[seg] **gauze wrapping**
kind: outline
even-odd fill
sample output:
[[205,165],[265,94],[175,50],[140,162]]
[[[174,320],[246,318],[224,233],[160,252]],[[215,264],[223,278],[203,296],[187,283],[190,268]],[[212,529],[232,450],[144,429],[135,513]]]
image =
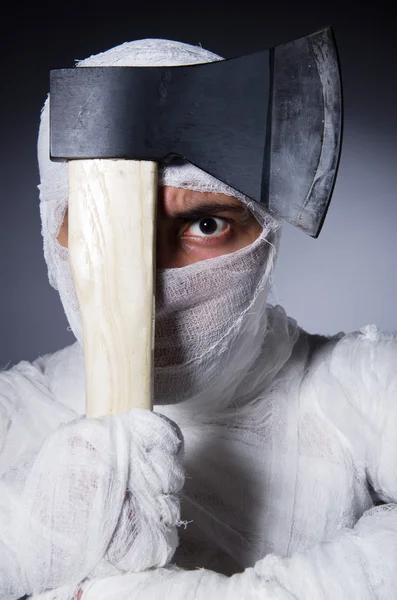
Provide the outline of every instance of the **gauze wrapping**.
[[[387,505],[369,510],[352,530],[342,530],[335,539],[311,546],[305,551],[284,559],[270,554],[254,566],[229,578],[209,570],[199,569],[185,572],[174,568],[161,569],[151,572],[128,575],[98,582],[88,582],[83,588],[83,600],[106,600],[113,598],[124,600],[139,598],[146,600],[160,600],[165,597],[174,600],[215,600],[221,599],[229,600],[392,600],[396,597],[395,552],[395,541],[397,533],[397,511],[395,505]],[[44,595],[39,600],[52,600],[50,596]]]
[[80,419],[61,426],[46,439],[36,456],[22,457],[5,478],[0,478],[0,561],[3,560],[2,541],[8,542],[4,552],[7,563],[6,580],[2,579],[4,563],[0,564],[0,597],[8,599],[65,585],[75,587],[87,577],[94,578],[148,569],[165,565],[171,560],[178,542],[177,527],[180,523],[179,494],[185,481],[180,459],[182,443],[179,429],[166,418],[147,410],[133,409],[129,413],[95,419]]
[[[155,391],[156,403],[168,403],[192,397],[208,388],[221,377],[224,381],[228,376],[225,370],[228,364],[234,374],[238,363],[240,376],[259,349],[255,331],[262,335],[266,326],[265,303],[279,236],[279,223],[258,204],[189,163],[161,166],[159,176],[159,184],[207,192],[221,193],[237,197],[248,207],[263,226],[262,235],[254,244],[235,253],[182,268],[158,271],[157,280],[157,301],[155,338]],[[67,165],[49,160],[49,106],[48,99],[42,112],[38,146],[42,227],[44,250],[51,285],[58,289],[70,325],[78,341],[82,344],[82,327],[75,290],[68,259],[68,251],[58,243],[57,236],[67,207],[68,189]],[[79,62],[77,66],[143,66],[192,64],[222,60],[218,56],[203,49],[178,42],[150,39],[127,43]],[[247,318],[255,312],[255,319]],[[229,345],[233,339],[233,351]]]
[[[264,307],[278,240],[277,223],[256,204],[250,208],[264,227],[262,234],[252,245],[237,252],[181,269],[159,271],[157,292],[156,399],[165,403],[155,408],[179,425],[183,435],[186,481],[180,499],[185,526],[179,529],[179,544],[171,565],[162,566],[173,554],[183,474],[178,458],[180,439],[171,424],[147,410],[95,420],[74,420],[85,411],[83,353],[78,343],[32,364],[24,362],[0,374],[0,598],[11,600],[54,585],[58,588],[33,596],[45,600],[75,600],[78,587],[83,588],[83,600],[128,600],[248,598],[269,599],[380,600],[395,598],[396,580],[397,515],[395,505],[368,510],[376,498],[397,502],[395,436],[397,425],[396,384],[397,338],[370,329],[330,340],[305,333],[278,307]],[[48,109],[44,110],[40,135],[41,203],[45,249],[52,283],[61,291],[62,302],[77,335],[80,322],[66,252],[55,240],[67,202],[66,166],[48,161]],[[207,52],[178,44],[153,40],[124,45],[91,60],[128,61],[158,62],[210,60]],[[161,171],[162,183],[225,192],[219,183],[184,165]]]
[[201,397],[214,395],[219,403],[227,388],[229,397],[233,396],[232,386],[237,386],[261,349],[263,336],[266,326],[266,315],[265,306],[275,252],[275,235],[271,219],[254,243],[234,253],[197,263],[180,269],[158,271],[155,352],[155,398],[160,403],[195,402]]

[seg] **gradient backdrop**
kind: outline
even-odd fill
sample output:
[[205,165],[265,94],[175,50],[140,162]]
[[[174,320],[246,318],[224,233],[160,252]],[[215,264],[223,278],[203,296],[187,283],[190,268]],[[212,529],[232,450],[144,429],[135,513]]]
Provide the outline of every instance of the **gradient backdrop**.
[[353,330],[371,322],[390,330],[397,330],[397,111],[396,24],[387,5],[379,2],[366,12],[358,3],[340,3],[286,2],[278,0],[273,3],[169,3],[131,2],[127,8],[117,2],[110,3],[107,12],[98,4],[89,11],[89,3],[63,3],[54,15],[46,4],[37,4],[30,15],[18,2],[19,12],[3,13],[0,24],[1,66],[0,206],[0,368],[53,351],[73,342],[57,293],[49,286],[42,252],[37,187],[36,141],[40,110],[48,90],[48,73],[51,68],[72,67],[75,61],[128,40],[147,37],[162,37],[198,44],[227,57],[258,51],[310,33],[325,25],[332,25],[338,42],[344,85],[345,117],[344,142],[339,174],[328,216],[320,238],[314,240],[286,225],[276,275],[273,297],[310,332],[327,333]]

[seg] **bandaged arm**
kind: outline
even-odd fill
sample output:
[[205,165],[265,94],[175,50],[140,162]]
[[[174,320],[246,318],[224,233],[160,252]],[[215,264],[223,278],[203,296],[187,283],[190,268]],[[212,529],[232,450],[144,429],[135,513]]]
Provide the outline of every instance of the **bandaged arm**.
[[[331,539],[314,544],[305,551],[287,558],[270,555],[257,562],[254,567],[230,578],[203,569],[187,572],[174,567],[150,569],[144,572],[96,578],[82,582],[83,600],[107,600],[112,599],[151,600],[169,598],[173,600],[207,600],[220,597],[229,600],[241,599],[282,600],[387,600],[394,598],[397,585],[397,510],[395,506],[396,454],[394,435],[397,415],[395,397],[395,366],[397,362],[397,345],[394,339],[367,339],[368,335],[363,338],[343,339],[337,346],[321,377],[331,377],[341,385],[340,405],[334,398],[332,419],[346,439],[358,459],[366,461],[368,477],[377,493],[390,504],[371,509],[361,518],[353,529],[343,529]],[[34,597],[49,600],[71,600],[73,589],[60,589]]]
[[15,600],[25,594],[40,593],[66,585],[70,599],[84,579],[163,566],[171,559],[177,544],[176,525],[179,521],[179,493],[183,485],[184,475],[179,459],[182,442],[180,431],[174,423],[154,412],[136,409],[124,414],[94,419],[79,418],[55,401],[35,366],[24,363],[0,376],[0,600]]
[[55,403],[47,387],[45,379],[38,369],[29,363],[24,361],[11,369],[0,373],[0,598],[6,600],[18,598],[26,593],[26,581],[15,541],[23,531],[23,513],[21,499],[25,482],[39,449],[50,432],[54,430],[60,423],[69,421],[76,415],[64,406]]
[[[397,582],[397,446],[396,440],[397,422],[397,342],[393,335],[378,333],[374,328],[367,328],[360,334],[353,334],[342,339],[317,373],[320,387],[326,391],[328,382],[332,382],[333,397],[325,399],[324,412],[339,430],[356,461],[363,463],[370,482],[379,498],[388,503],[368,510],[352,529],[342,529],[331,539],[322,541],[288,558],[268,555],[251,568],[230,578],[204,569],[186,572],[175,567],[154,569],[146,572],[88,581],[83,586],[83,600],[159,600],[165,598],[176,600],[208,600],[221,598],[225,600],[388,600],[396,598]],[[334,392],[339,385],[339,393]]]

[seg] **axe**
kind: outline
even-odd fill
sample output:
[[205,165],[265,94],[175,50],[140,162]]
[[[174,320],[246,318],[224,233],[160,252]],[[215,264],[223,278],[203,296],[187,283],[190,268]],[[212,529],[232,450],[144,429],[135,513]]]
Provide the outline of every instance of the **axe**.
[[52,160],[67,160],[69,171],[69,256],[82,319],[86,378],[87,417],[127,411],[133,407],[152,408],[154,317],[155,240],[158,163],[177,157],[188,161],[266,207],[269,211],[315,238],[319,235],[332,194],[340,156],[342,121],[341,82],[336,46],[331,28],[327,27],[303,38],[257,53],[221,61],[190,66],[162,67],[85,67],[52,70],[50,74],[50,154]]

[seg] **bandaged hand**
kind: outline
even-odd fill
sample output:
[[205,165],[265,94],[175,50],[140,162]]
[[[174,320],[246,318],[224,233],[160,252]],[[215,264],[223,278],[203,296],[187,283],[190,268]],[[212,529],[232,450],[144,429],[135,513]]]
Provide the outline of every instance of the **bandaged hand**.
[[177,546],[177,533],[180,511],[178,494],[182,489],[184,478],[181,463],[182,436],[177,426],[164,417],[146,410],[135,409],[125,414],[94,419],[82,419],[62,427],[48,438],[36,458],[25,485],[22,501],[25,514],[21,515],[21,531],[18,552],[29,592],[37,592],[65,585],[77,585],[86,578],[117,574],[161,566],[170,561]]

